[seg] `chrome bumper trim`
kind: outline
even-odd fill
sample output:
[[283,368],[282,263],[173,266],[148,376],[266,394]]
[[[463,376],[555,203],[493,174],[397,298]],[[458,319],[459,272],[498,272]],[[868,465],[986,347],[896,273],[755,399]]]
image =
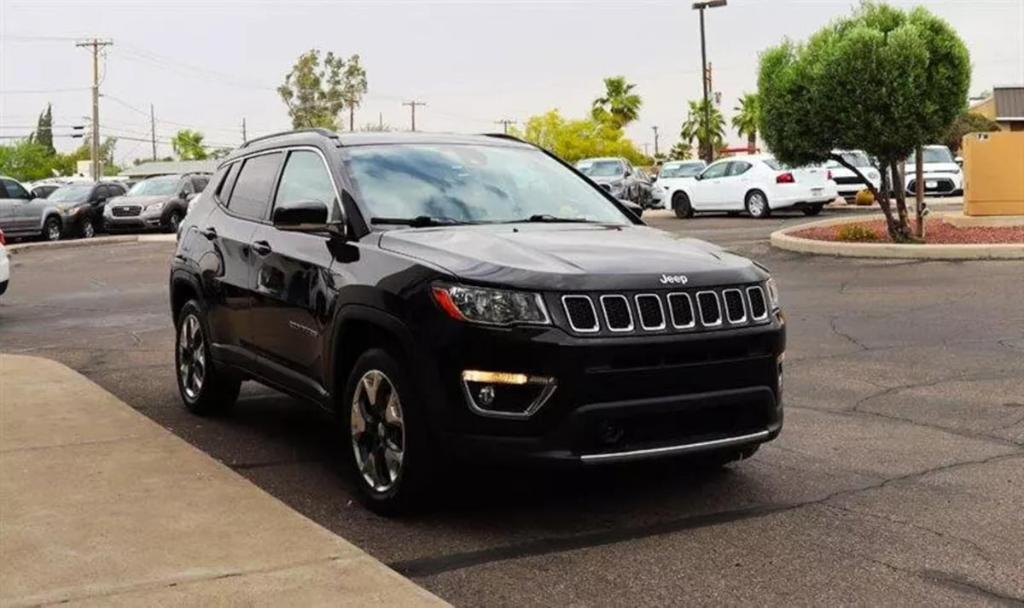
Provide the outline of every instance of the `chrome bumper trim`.
[[653,457],[683,454],[752,443],[766,440],[770,434],[769,430],[765,430],[750,434],[696,443],[620,452],[581,455],[580,460],[585,463],[623,462]]

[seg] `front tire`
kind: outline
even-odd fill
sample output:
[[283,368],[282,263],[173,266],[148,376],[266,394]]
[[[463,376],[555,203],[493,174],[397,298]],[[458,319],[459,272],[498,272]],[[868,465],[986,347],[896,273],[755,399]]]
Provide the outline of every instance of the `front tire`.
[[179,312],[176,327],[175,362],[176,377],[180,395],[185,406],[191,412],[198,415],[208,415],[222,412],[232,407],[237,399],[240,387],[240,379],[230,376],[214,365],[210,353],[209,334],[205,318],[205,311],[199,302],[193,299],[187,302]]
[[95,237],[95,227],[91,218],[86,217],[82,219],[81,224],[79,231],[79,235],[83,238],[89,239]]
[[672,198],[672,207],[675,213],[676,217],[681,219],[692,218],[694,214],[689,198],[684,192],[676,192]]
[[393,354],[380,348],[372,348],[361,355],[350,372],[339,412],[343,426],[347,429],[347,451],[354,468],[361,501],[373,511],[383,515],[392,515],[409,511],[422,504],[434,468],[423,409],[423,397],[410,380],[405,368]]
[[771,212],[766,195],[762,192],[758,190],[753,190],[746,195],[745,202],[745,206],[750,216],[759,219],[770,217]]
[[177,233],[178,229],[181,219],[181,214],[177,211],[173,211],[168,218],[166,229],[167,233]]
[[62,233],[62,228],[61,221],[56,217],[50,217],[45,221],[42,233],[43,238],[48,241],[55,241],[60,240]]

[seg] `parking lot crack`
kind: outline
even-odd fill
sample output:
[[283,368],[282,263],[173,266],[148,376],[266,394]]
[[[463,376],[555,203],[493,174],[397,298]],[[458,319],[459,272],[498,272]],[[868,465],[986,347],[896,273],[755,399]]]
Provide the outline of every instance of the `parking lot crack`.
[[832,332],[836,335],[847,340],[858,347],[862,350],[870,350],[870,348],[866,345],[851,335],[838,329],[836,324],[840,316],[832,316],[830,319],[830,327]]
[[1009,595],[982,585],[962,575],[949,573],[937,570],[927,569],[914,574],[930,582],[939,584],[946,587],[973,595],[992,602],[998,605],[1019,608],[1024,606],[1024,597],[1017,597]]

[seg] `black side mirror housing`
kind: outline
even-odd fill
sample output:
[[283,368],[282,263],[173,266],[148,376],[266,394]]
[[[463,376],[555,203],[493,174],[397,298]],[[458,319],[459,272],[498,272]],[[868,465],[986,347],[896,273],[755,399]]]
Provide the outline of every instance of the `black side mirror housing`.
[[313,232],[330,230],[334,227],[328,222],[329,215],[328,206],[321,201],[311,200],[292,203],[284,207],[275,208],[272,215],[272,222],[275,228],[282,230],[293,231]]

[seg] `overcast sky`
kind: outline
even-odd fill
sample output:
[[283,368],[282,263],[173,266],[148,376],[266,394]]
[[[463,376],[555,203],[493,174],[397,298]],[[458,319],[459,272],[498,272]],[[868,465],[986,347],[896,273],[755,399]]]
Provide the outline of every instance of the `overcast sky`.
[[[660,128],[662,150],[673,145],[688,101],[701,96],[698,15],[685,0],[411,1],[262,2],[249,0],[103,1],[0,0],[0,136],[30,132],[39,111],[52,101],[56,125],[80,124],[90,112],[91,63],[88,50],[74,47],[75,37],[96,36],[113,40],[102,61],[101,122],[107,135],[122,136],[116,150],[117,162],[150,155],[149,143],[124,139],[149,137],[149,104],[155,104],[158,137],[165,140],[182,127],[199,128],[211,144],[238,145],[244,116],[250,137],[290,126],[285,108],[274,90],[299,54],[314,47],[344,55],[359,53],[368,72],[369,93],[356,118],[357,125],[379,120],[402,130],[409,127],[409,111],[400,102],[412,98],[428,103],[416,113],[419,130],[477,132],[501,129],[493,122],[504,117],[520,120],[556,107],[569,116],[582,116],[602,89],[602,77],[620,74],[635,84],[644,101],[639,120],[627,129],[634,142],[653,146],[652,125]],[[739,94],[756,89],[757,53],[786,36],[800,40],[855,5],[848,0],[730,0],[728,6],[708,12],[708,51],[725,116],[730,119]],[[999,84],[1024,83],[1024,0],[896,0],[897,5],[923,4],[951,22],[966,42],[973,62],[972,94]],[[71,149],[76,140],[57,138],[58,148]],[[170,154],[169,145],[160,144],[159,156]]]

